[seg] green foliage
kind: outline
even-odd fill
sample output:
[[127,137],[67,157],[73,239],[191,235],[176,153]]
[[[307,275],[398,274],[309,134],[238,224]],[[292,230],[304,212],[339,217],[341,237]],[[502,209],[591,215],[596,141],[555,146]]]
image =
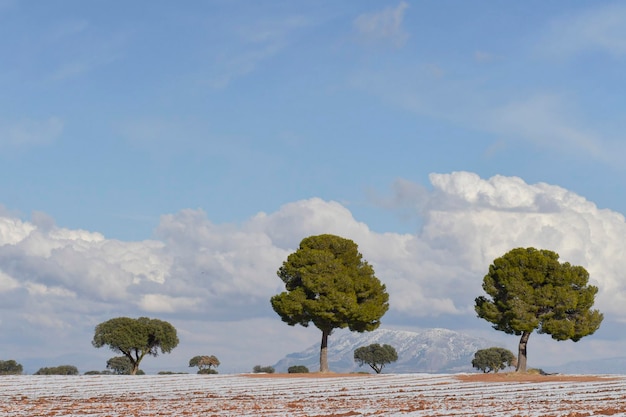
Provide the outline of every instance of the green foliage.
[[[218,358],[213,355],[205,355],[201,356],[196,356],[189,360],[189,367],[198,367],[198,374],[217,374],[218,372],[214,369],[220,365]],[[208,372],[212,370],[214,372]]]
[[380,344],[370,344],[370,345],[357,348],[354,352],[354,359],[360,366],[367,364],[378,374],[382,371],[383,367],[387,364],[397,361],[398,357],[396,350],[391,345],[385,344],[381,346]]
[[160,371],[156,374],[161,375],[172,375],[183,374],[187,374],[186,372],[182,372],[164,371]]
[[146,355],[157,356],[159,352],[168,353],[178,345],[179,341],[176,330],[170,323],[156,319],[142,317],[135,319],[124,317],[111,319],[96,326],[94,337],[91,344],[98,349],[105,345],[115,352],[121,353],[130,360],[132,367],[130,374],[135,375],[138,370],[139,364]]
[[489,272],[484,278],[482,287],[489,297],[481,296],[475,299],[475,309],[479,317],[493,323],[494,328],[509,334],[521,335],[520,344],[520,357],[518,361],[518,370],[525,371],[526,363],[526,343],[530,333],[537,329],[539,333],[550,334],[553,339],[578,341],[583,337],[594,333],[599,328],[604,316],[597,310],[591,310],[598,287],[588,285],[589,273],[582,267],[559,262],[559,255],[549,250],[538,250],[534,248],[517,248],[496,259],[489,268]]
[[70,365],[61,365],[63,366],[51,367],[44,367],[39,369],[34,375],[79,375],[79,371],[78,371],[77,367]]
[[84,373],[84,375],[113,375],[114,373],[108,370],[100,371],[95,370],[91,370]]
[[293,365],[295,366],[290,366],[288,369],[288,373],[309,373],[309,369],[305,366],[303,365]]
[[106,368],[112,371],[113,374],[120,375],[130,375],[133,369],[133,364],[129,358],[125,356],[117,356],[111,358],[107,361]]
[[198,370],[197,374],[218,374],[218,372],[216,369],[204,368],[206,369],[202,369]]
[[265,366],[257,365],[253,367],[253,373],[270,373],[270,374],[275,372],[275,369],[271,366]]
[[493,371],[496,373],[500,370],[504,369],[508,366],[513,366],[517,363],[514,354],[510,351],[504,348],[496,347],[490,347],[492,348],[477,350],[471,363],[473,367],[486,373]]
[[389,307],[387,289],[374,274],[374,270],[362,257],[353,241],[337,236],[326,234],[317,236],[311,236],[302,240],[297,251],[289,255],[277,273],[285,285],[286,291],[272,297],[271,303],[274,310],[288,326],[299,324],[306,327],[312,322],[322,333],[322,340],[320,360],[320,372],[328,371],[326,355],[327,339],[334,329],[347,327],[351,330],[360,332],[375,330],[380,324],[380,320]]
[[14,360],[0,360],[0,375],[21,375],[23,371],[23,366]]

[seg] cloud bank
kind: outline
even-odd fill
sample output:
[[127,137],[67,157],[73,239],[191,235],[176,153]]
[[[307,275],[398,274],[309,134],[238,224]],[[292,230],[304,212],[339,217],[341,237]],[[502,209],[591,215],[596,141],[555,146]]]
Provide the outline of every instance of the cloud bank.
[[[481,282],[492,260],[513,248],[531,246],[557,251],[563,260],[586,267],[593,283],[600,288],[595,304],[605,315],[605,321],[626,321],[626,285],[621,277],[626,267],[626,221],[621,214],[597,206],[585,198],[560,187],[543,183],[528,184],[518,177],[495,176],[486,180],[470,172],[430,175],[431,189],[405,181],[392,201],[398,207],[422,215],[422,228],[412,233],[377,233],[354,218],[348,208],[338,203],[314,198],[289,203],[272,213],[259,213],[241,224],[213,224],[203,211],[188,209],[162,216],[153,240],[129,242],[108,239],[101,234],[82,230],[68,230],[41,219],[41,213],[28,222],[4,213],[0,219],[0,304],[2,311],[1,334],[24,330],[23,344],[50,340],[46,335],[65,331],[90,341],[95,323],[119,315],[162,317],[180,322],[191,321],[237,322],[240,327],[248,320],[279,320],[271,310],[267,299],[284,289],[275,272],[304,236],[331,232],[354,240],[389,290],[391,306],[387,325],[401,317],[413,319],[447,317],[462,319],[473,316],[473,299],[482,293]],[[16,345],[16,340],[3,336],[3,345]]]

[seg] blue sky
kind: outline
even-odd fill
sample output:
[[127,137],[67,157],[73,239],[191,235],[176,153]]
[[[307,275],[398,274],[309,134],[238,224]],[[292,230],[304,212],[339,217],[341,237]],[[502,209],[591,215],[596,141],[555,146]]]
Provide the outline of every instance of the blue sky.
[[[491,259],[518,245],[545,246],[588,268],[600,287],[599,306],[615,330],[626,317],[621,308],[622,289],[617,266],[624,260],[625,167],[624,71],[626,56],[626,6],[619,2],[555,2],[251,1],[128,2],[112,1],[0,2],[0,187],[3,227],[0,237],[0,294],[13,304],[1,326],[29,325],[34,338],[10,344],[16,353],[46,331],[67,331],[67,341],[87,339],[94,324],[116,313],[165,316],[192,334],[210,313],[222,324],[235,316],[243,330],[275,325],[266,299],[280,289],[274,271],[306,234],[336,232],[353,238],[386,276],[399,301],[390,313],[389,325],[473,328],[474,323],[464,319]],[[314,333],[277,324],[273,334],[294,337],[283,354],[318,339]],[[214,307],[181,308],[195,303],[181,287],[193,284],[205,289]],[[607,331],[605,344],[593,345],[599,356],[609,356],[616,343],[614,332]],[[270,340],[262,357],[269,363],[280,358]],[[415,285],[414,299],[405,299],[401,284]],[[63,296],[83,306],[66,312]],[[480,230],[479,252],[462,245],[474,241]],[[400,245],[407,258],[383,249]],[[81,331],[75,330],[78,316],[88,314]],[[214,277],[200,276],[211,265],[216,268]],[[422,301],[432,310],[414,307]],[[488,325],[476,326],[488,335]],[[557,348],[547,340],[545,350]],[[193,250],[206,258],[192,258]]]

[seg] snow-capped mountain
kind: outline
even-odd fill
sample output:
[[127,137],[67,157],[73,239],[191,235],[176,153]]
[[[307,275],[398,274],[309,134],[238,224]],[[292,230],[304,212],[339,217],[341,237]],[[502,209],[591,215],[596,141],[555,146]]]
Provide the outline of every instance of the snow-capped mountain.
[[[374,343],[392,345],[398,353],[398,361],[385,366],[383,373],[446,373],[472,371],[471,361],[476,351],[496,345],[488,340],[474,337],[447,329],[436,328],[417,332],[380,329],[370,332],[361,333],[344,330],[334,332],[329,338],[328,345],[328,357],[330,370],[334,372],[354,372],[363,371],[370,372],[371,368],[366,365],[359,367],[354,360],[354,349]],[[289,354],[274,365],[277,372],[286,372],[291,365],[305,365],[312,371],[319,371],[319,344],[316,344],[303,351]]]

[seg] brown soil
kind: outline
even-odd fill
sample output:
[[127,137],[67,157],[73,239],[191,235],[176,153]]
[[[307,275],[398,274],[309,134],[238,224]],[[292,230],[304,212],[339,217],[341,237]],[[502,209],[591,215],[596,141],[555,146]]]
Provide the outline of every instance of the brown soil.
[[615,378],[590,375],[568,375],[562,374],[544,375],[532,373],[503,372],[499,373],[487,373],[463,374],[455,376],[455,378],[463,382],[490,382],[494,383],[511,382],[585,382],[604,381],[613,379]]
[[[574,375],[560,374],[544,375],[533,373],[500,372],[498,373],[483,373],[461,374],[455,375],[456,379],[462,382],[477,382],[496,383],[509,382],[513,383],[526,382],[584,382],[607,381],[615,378],[592,375]],[[322,378],[355,377],[375,377],[377,374],[365,373],[340,373],[328,372],[326,373],[314,372],[308,373],[271,373],[262,373],[242,374],[242,376],[253,378]]]
[[369,377],[375,374],[363,373],[340,373],[328,372],[324,373],[318,372],[310,372],[308,373],[276,373],[268,374],[270,373],[265,373],[243,374],[242,376],[250,377],[255,378],[327,378],[350,377]]

